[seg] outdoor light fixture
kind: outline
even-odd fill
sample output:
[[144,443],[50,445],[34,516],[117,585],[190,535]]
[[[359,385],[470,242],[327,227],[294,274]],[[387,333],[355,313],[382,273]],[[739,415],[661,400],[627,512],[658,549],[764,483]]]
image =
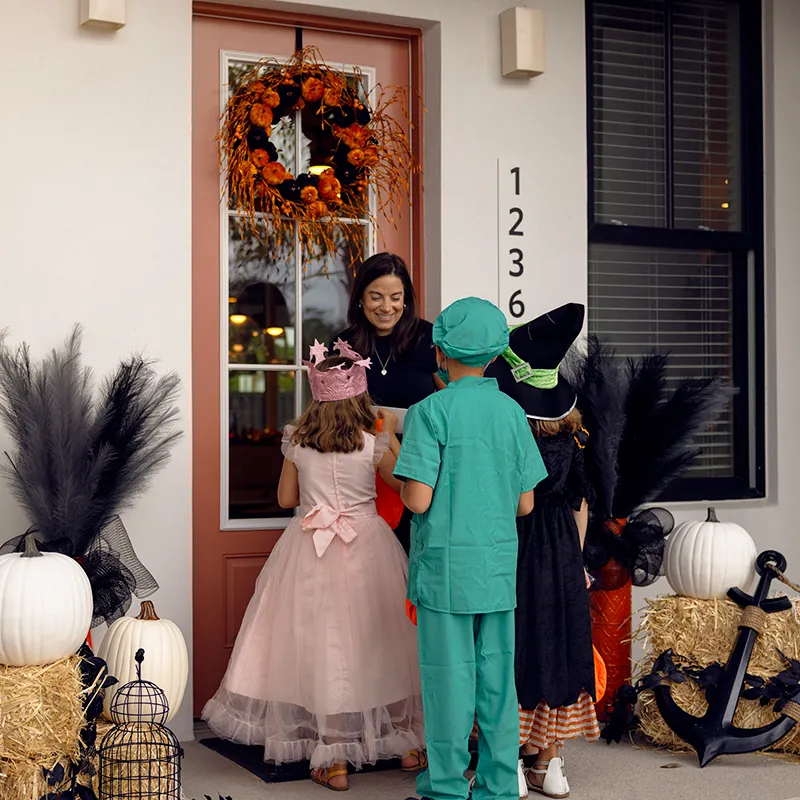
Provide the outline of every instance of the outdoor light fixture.
[[523,7],[514,7],[503,11],[500,15],[501,55],[502,77],[519,78],[532,78],[545,72],[546,61],[545,56],[545,39],[544,14],[542,10]]
[[80,0],[80,26],[95,30],[112,31],[122,28],[126,23],[126,0]]

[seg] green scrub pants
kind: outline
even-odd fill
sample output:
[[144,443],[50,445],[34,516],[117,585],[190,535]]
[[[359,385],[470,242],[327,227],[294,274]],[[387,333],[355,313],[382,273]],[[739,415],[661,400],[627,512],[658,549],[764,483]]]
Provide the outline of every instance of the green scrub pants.
[[417,779],[417,793],[432,800],[466,800],[469,793],[468,780],[463,776],[469,765],[468,743],[476,713],[479,726],[479,757],[472,800],[518,800],[517,768],[519,749],[519,721],[514,672],[514,611],[509,611],[478,615],[441,613],[417,607],[419,653],[427,749],[429,766]]

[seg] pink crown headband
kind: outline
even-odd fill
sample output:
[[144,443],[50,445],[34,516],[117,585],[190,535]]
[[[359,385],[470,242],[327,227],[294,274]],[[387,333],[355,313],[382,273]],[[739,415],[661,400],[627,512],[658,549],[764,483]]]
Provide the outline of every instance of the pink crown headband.
[[327,357],[328,348],[315,339],[314,344],[310,349],[310,360],[302,362],[308,369],[308,376],[313,398],[318,402],[330,402],[359,396],[367,391],[367,381],[366,370],[371,367],[371,358],[364,359],[345,342],[340,339],[335,342],[333,348],[339,356],[351,359],[354,363],[349,369],[345,369],[343,364],[337,365],[325,371],[318,370],[317,365]]

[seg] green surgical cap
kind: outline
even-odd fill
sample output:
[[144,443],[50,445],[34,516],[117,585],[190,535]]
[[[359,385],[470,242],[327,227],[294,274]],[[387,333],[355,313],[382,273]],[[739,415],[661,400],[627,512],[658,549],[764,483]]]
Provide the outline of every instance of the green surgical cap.
[[509,343],[509,332],[506,320],[502,312],[493,304],[485,300],[474,297],[469,297],[457,301],[446,308],[438,317],[433,327],[433,341],[447,357],[455,359],[468,366],[484,366],[505,351]]

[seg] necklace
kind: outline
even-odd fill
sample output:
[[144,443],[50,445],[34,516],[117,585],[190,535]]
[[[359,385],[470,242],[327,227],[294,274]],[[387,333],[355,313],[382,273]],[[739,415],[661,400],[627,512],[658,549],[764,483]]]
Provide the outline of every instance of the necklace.
[[382,376],[386,376],[388,369],[388,365],[393,355],[393,353],[391,349],[385,362],[378,353],[377,346],[374,350],[376,356],[382,368],[381,373]]

